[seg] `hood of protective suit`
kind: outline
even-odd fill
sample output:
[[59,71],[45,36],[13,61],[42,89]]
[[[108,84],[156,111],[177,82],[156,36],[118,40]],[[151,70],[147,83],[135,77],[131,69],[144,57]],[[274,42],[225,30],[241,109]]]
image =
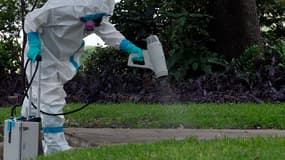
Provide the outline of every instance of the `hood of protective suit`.
[[112,15],[113,13],[113,12],[115,5],[115,0],[103,0],[102,12]]
[[[84,1],[76,0],[49,0],[44,4],[49,7],[47,8],[52,8],[62,6],[71,5],[76,4],[74,5],[79,5],[91,7],[95,5],[96,6],[96,10],[101,13],[106,13],[112,15],[115,5],[115,0],[83,0]],[[98,8],[99,10],[99,11],[97,10]],[[95,3],[93,2],[95,1]]]

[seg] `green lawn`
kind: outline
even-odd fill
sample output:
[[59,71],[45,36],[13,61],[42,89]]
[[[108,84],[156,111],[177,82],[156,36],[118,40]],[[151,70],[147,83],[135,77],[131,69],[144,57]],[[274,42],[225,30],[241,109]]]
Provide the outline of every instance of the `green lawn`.
[[[285,106],[282,104],[221,104],[215,104],[155,105],[133,104],[113,104],[103,105],[93,104],[84,110],[75,114],[66,116],[66,127],[97,127],[154,128],[175,128],[181,126],[188,128],[227,128],[250,129],[254,128],[267,129],[273,128],[278,129],[285,129]],[[267,160],[271,159],[278,160],[284,159],[285,155],[285,138],[279,138],[274,137],[270,138],[247,138],[216,140],[198,140],[194,138],[182,141],[164,141],[159,143],[149,144],[134,144],[115,146],[106,146],[97,148],[76,150],[58,154],[50,157],[41,157],[37,160],[76,160],[80,159],[89,160],[181,160],[245,160]],[[10,112],[10,108],[0,108],[0,114],[1,126],[5,118],[9,118]],[[65,111],[69,111],[82,106],[79,104],[70,104],[65,107]],[[18,114],[20,109],[17,109]]]
[[193,139],[181,141],[166,141],[150,144],[133,144],[117,146],[107,146],[90,149],[84,149],[65,152],[48,157],[40,157],[36,160],[78,160],[82,159],[87,160],[284,160],[285,154],[285,138],[251,138],[247,139],[236,139],[214,140],[208,140],[210,141]]
[[[250,129],[256,128],[267,129],[273,128],[278,129],[285,129],[285,105],[281,104],[223,104],[207,104],[167,105],[155,105],[133,104],[114,104],[102,105],[94,104],[80,112],[66,116],[66,127],[91,127],[134,128],[175,128],[182,125],[186,128],[227,128]],[[3,124],[4,119],[10,118],[10,108],[0,108],[0,124]],[[80,107],[80,104],[70,104],[65,107],[65,111],[69,111],[76,108]],[[17,112],[19,113],[19,108]]]

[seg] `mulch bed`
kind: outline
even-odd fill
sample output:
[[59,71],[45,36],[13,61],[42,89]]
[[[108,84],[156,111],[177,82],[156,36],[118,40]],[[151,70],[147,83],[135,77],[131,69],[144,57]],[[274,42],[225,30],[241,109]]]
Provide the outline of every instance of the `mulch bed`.
[[[111,76],[106,79],[92,77],[88,77],[80,75],[74,78],[75,79],[66,84],[65,89],[68,95],[66,100],[69,102],[83,102],[90,101],[98,103],[122,103],[126,102],[143,103],[157,103],[161,102],[166,103],[178,102],[183,103],[241,103],[245,102],[262,103],[278,103],[285,102],[285,79],[283,78],[285,73],[280,72],[278,77],[260,79],[258,83],[250,83],[244,80],[229,74],[219,73],[214,73],[210,75],[205,75],[195,79],[196,80],[173,81],[169,84],[167,79],[156,79],[149,75],[144,75],[138,78],[128,77],[121,77]],[[21,87],[14,85],[6,85],[2,82],[1,86],[13,86],[9,88],[1,87],[0,92],[0,106],[11,105],[21,102]],[[2,95],[6,92],[9,95]]]

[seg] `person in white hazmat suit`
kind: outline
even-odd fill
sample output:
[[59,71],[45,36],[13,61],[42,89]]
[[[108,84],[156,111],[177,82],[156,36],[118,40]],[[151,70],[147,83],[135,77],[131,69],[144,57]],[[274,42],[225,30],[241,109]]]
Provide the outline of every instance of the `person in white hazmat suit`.
[[[65,100],[66,94],[63,88],[65,83],[73,78],[78,71],[79,67],[79,59],[84,47],[84,43],[83,38],[89,34],[85,33],[95,33],[104,40],[106,44],[130,54],[135,54],[134,61],[144,62],[142,50],[130,42],[109,22],[109,18],[113,13],[115,2],[114,0],[48,0],[43,7],[34,10],[26,16],[25,25],[25,29],[28,39],[28,44],[25,51],[25,62],[29,59],[32,61],[33,69],[35,69],[37,58],[40,54],[42,58],[41,65],[41,110],[48,113],[58,114],[63,112],[63,108],[66,103]],[[57,116],[52,116],[41,114],[41,119],[43,135],[43,146],[44,154],[47,155],[54,153],[71,149],[64,136],[63,124],[65,120],[63,115]],[[24,118],[29,113],[36,114],[36,110],[28,111],[29,101],[27,97],[24,101],[21,113]],[[37,101],[38,81],[36,77],[32,85],[33,94],[31,100],[35,105]],[[28,66],[26,75],[29,81],[31,79],[30,70]]]

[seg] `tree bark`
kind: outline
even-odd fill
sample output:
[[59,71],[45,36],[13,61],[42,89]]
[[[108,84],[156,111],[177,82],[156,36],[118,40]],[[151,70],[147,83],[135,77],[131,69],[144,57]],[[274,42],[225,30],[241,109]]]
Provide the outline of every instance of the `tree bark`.
[[256,0],[216,0],[209,3],[211,3],[210,7],[210,11],[214,18],[211,25],[212,34],[216,41],[214,42],[213,47],[215,51],[224,55],[228,58],[239,57],[246,49],[255,44],[259,45],[261,53],[263,52],[262,45],[262,39],[257,11]]

